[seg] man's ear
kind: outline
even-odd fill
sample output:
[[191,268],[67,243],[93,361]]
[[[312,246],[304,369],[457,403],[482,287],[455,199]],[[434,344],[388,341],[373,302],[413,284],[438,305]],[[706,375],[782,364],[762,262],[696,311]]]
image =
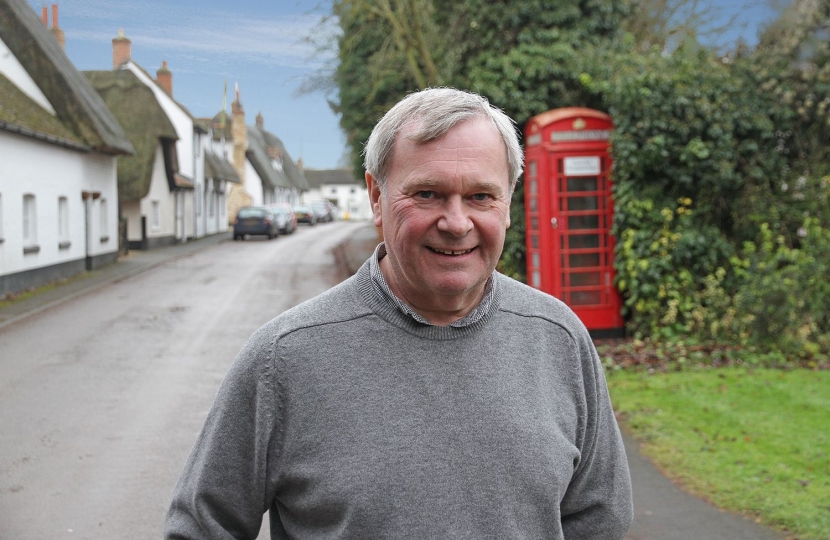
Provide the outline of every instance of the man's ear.
[[374,177],[369,172],[365,172],[365,177],[371,205],[373,213],[373,222],[376,227],[382,227],[382,217],[381,190]]

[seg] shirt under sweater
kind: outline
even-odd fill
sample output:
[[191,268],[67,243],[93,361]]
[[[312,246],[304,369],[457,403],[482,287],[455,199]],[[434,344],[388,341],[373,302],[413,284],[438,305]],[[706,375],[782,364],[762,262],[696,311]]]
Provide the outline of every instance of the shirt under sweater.
[[222,385],[177,486],[165,526],[166,538],[257,538],[263,513],[269,510],[272,538],[383,538],[622,539],[632,519],[631,485],[625,454],[596,352],[584,326],[562,302],[502,275],[493,275],[491,303],[482,318],[464,327],[422,325],[377,295],[373,288],[367,261],[356,275],[327,292],[281,314],[256,332],[241,351]]

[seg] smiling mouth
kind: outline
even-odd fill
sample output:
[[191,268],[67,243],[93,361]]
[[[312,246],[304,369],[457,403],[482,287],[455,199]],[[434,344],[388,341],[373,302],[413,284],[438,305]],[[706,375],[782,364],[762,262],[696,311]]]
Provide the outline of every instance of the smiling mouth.
[[458,256],[467,254],[472,252],[475,248],[464,250],[445,250],[429,247],[430,250],[436,253],[445,255],[454,256]]

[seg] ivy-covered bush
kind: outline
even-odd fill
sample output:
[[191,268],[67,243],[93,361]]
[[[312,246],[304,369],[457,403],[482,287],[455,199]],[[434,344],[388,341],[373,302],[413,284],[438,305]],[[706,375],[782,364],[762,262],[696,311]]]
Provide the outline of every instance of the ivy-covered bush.
[[[826,131],[823,117],[813,119],[823,126],[809,126],[801,110],[804,101],[790,100],[799,107],[787,107],[757,57],[721,58],[694,44],[687,44],[668,56],[657,50],[638,55],[631,39],[622,50],[604,50],[586,58],[581,82],[599,95],[616,125],[612,136],[615,188],[615,234],[618,240],[615,264],[630,335],[668,340],[717,341],[777,351],[790,358],[828,353],[830,330],[827,323],[830,289],[825,284],[830,256],[826,243],[830,214],[827,151],[814,140]],[[824,68],[819,75],[803,75],[822,90]],[[809,94],[800,84],[798,94]]]

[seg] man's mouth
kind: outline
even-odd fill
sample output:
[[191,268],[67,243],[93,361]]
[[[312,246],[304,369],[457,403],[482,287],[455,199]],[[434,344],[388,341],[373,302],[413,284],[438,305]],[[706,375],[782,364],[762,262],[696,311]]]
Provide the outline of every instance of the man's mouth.
[[464,250],[446,250],[429,247],[430,250],[436,253],[445,255],[454,256],[464,255],[472,252],[475,248]]

